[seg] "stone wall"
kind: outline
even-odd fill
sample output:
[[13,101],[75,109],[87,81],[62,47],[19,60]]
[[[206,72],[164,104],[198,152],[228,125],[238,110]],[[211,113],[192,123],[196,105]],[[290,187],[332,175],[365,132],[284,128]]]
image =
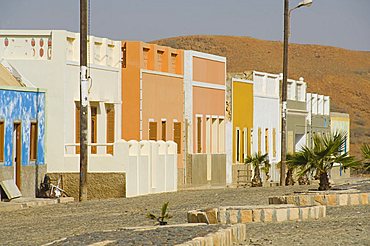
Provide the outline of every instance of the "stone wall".
[[295,221],[302,221],[322,218],[326,216],[326,206],[320,205],[298,207],[290,204],[284,204],[280,205],[247,206],[239,206],[221,207],[212,209],[188,211],[188,223],[224,224],[232,224],[258,222],[272,222]]
[[[126,178],[125,173],[88,173],[87,178],[88,199],[96,199],[117,198],[126,196]],[[56,184],[58,179],[61,177],[61,184],[62,188],[67,192],[68,196],[74,197],[77,201],[79,197],[79,173],[48,173],[52,180],[52,184]]]
[[299,206],[321,205],[334,206],[360,205],[365,205],[370,204],[370,193],[359,193],[329,192],[320,194],[320,193],[307,194],[303,194],[283,196],[269,197],[269,204],[293,204]]

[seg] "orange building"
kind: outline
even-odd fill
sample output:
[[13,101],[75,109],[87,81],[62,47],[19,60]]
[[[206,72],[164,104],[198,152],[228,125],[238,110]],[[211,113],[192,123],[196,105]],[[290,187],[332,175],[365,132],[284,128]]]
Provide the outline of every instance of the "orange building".
[[183,146],[182,141],[184,141],[183,131],[184,105],[183,62],[183,51],[153,44],[149,44],[138,41],[122,41],[122,48],[123,57],[122,66],[122,138],[125,140],[171,140],[177,143],[178,147],[178,184],[184,183]]

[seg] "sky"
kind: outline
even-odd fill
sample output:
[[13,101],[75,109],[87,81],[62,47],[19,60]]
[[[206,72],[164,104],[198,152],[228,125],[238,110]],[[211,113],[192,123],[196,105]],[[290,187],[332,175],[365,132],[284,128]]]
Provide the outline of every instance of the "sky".
[[[90,12],[90,31],[92,35],[119,40],[123,39],[149,41],[170,37],[198,34],[248,36],[260,39],[271,40],[282,40],[283,34],[283,6],[284,0],[89,0],[91,5]],[[346,49],[370,51],[370,0],[313,0],[312,6],[293,10],[291,18],[291,31],[290,42],[304,44],[317,44],[341,47]],[[79,0],[0,0],[0,29],[62,29],[79,32]],[[301,0],[290,0],[290,7],[296,6]]]

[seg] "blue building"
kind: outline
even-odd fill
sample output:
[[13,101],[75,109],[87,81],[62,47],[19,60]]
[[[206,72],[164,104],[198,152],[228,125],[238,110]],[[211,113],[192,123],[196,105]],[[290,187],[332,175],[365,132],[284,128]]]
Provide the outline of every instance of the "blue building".
[[45,91],[37,88],[24,87],[24,83],[18,78],[18,80],[4,67],[0,64],[0,181],[4,180],[13,179],[24,197],[34,197],[37,192],[37,188],[46,172],[45,157]]

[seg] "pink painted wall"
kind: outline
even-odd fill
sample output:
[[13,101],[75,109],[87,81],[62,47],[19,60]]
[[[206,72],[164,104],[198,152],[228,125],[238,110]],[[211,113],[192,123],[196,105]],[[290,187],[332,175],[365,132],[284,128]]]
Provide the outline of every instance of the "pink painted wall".
[[225,73],[226,71],[224,62],[217,61],[206,59],[205,58],[193,57],[193,80],[198,82],[215,83],[213,84],[225,85]]
[[[193,150],[195,154],[197,151],[197,120],[196,115],[199,114],[203,115],[202,122],[202,153],[206,153],[206,116],[225,116],[225,90],[193,86],[193,141]],[[193,81],[225,86],[226,82],[225,74],[226,72],[226,66],[225,62],[218,61],[205,58],[193,57]]]

